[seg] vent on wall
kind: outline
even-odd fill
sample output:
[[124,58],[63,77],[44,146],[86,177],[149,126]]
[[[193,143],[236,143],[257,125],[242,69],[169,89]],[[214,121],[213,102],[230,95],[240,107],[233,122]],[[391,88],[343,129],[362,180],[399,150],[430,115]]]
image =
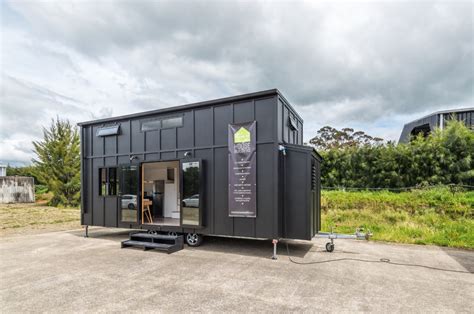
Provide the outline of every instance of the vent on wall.
[[295,118],[290,116],[288,119],[288,125],[292,130],[296,130],[298,129],[297,124],[297,122]]
[[110,126],[105,126],[98,129],[97,128],[96,136],[101,137],[113,135],[118,135],[120,131],[120,125],[114,125]]
[[311,172],[311,190],[316,190],[317,180],[317,171],[316,166],[313,162]]

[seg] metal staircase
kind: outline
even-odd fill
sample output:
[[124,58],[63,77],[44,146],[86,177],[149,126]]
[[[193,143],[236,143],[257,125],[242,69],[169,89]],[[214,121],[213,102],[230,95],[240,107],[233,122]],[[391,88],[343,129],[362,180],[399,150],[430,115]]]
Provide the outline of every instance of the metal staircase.
[[121,242],[121,248],[130,247],[142,247],[145,251],[150,249],[154,249],[166,252],[169,254],[183,249],[184,240],[182,235],[178,235],[174,236],[157,234],[151,234],[143,232],[131,232],[130,235],[130,239]]

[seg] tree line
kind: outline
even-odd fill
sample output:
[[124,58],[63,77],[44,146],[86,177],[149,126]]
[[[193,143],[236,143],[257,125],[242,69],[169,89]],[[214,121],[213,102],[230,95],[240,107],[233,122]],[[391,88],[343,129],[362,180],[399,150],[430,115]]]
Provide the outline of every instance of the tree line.
[[310,142],[320,153],[324,159],[322,165],[322,186],[327,187],[372,188],[401,188],[425,185],[451,184],[474,185],[474,133],[461,122],[451,121],[444,130],[437,129],[427,136],[419,135],[406,144],[396,144],[392,142],[385,142],[378,138],[371,137],[362,132],[356,132],[348,128],[340,130],[329,127],[325,127],[319,130],[317,135]]
[[[323,157],[322,168],[322,187],[373,188],[402,188],[422,185],[459,184],[474,186],[474,133],[459,121],[451,121],[443,131],[438,129],[425,137],[421,135],[406,144],[396,144],[392,142],[385,142],[379,138],[370,136],[361,131],[355,131],[349,127],[340,130],[327,126],[320,129],[309,144],[315,147]],[[51,122],[50,128],[43,128],[43,140],[33,142],[36,157],[31,166],[19,168],[7,167],[7,175],[34,176],[36,184],[44,185],[53,196],[49,204],[55,206],[78,206],[80,202],[80,142],[77,128],[68,121],[57,118]]]

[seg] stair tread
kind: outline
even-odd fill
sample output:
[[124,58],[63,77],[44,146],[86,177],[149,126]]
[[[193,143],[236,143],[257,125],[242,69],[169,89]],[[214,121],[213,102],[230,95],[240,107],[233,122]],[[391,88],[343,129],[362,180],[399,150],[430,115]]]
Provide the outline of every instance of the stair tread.
[[173,236],[156,234],[140,233],[133,233],[135,234],[131,234],[130,237],[140,238],[144,238],[151,239],[151,238],[155,239],[159,239],[174,240],[181,236]]
[[126,245],[143,246],[155,248],[167,249],[175,246],[177,244],[167,244],[159,243],[147,242],[131,240],[128,240],[121,242]]

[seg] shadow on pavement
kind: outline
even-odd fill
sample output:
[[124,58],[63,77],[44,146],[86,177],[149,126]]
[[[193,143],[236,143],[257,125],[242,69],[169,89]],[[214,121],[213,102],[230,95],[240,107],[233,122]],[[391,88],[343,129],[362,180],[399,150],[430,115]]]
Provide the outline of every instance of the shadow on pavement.
[[[192,250],[207,251],[235,254],[240,255],[255,256],[268,258],[272,256],[273,252],[273,245],[271,240],[262,240],[220,237],[206,236],[203,243],[200,247],[194,248]],[[286,241],[278,243],[277,255],[287,255],[286,243],[288,243],[290,251],[290,255],[296,257],[303,257],[309,252],[316,252],[323,251],[323,249],[318,248],[310,242],[294,241]],[[135,230],[125,229],[113,229],[98,227],[89,227],[89,238],[94,239],[103,239],[113,241],[119,243],[128,238],[129,233]],[[69,231],[68,233],[78,237],[85,237],[85,229]],[[184,249],[188,249],[187,244]]]
[[455,260],[468,271],[472,273],[474,273],[474,251],[468,250],[463,250],[451,248],[442,247],[441,249],[448,255]]
[[[271,257],[273,253],[273,245],[271,240],[244,239],[238,238],[216,237],[208,236],[204,238],[204,242],[197,250],[217,252],[251,256],[255,256],[267,258]],[[293,242],[288,242],[291,256],[299,257],[303,257],[310,251],[313,246],[313,243]],[[277,255],[287,255],[285,243],[281,242],[278,245]]]
[[[118,243],[128,238],[129,233],[134,230],[127,229],[123,229],[95,227],[89,227],[88,237],[93,238],[104,239],[114,241]],[[80,230],[76,230],[68,231],[69,234],[79,237],[85,237],[85,229]]]

